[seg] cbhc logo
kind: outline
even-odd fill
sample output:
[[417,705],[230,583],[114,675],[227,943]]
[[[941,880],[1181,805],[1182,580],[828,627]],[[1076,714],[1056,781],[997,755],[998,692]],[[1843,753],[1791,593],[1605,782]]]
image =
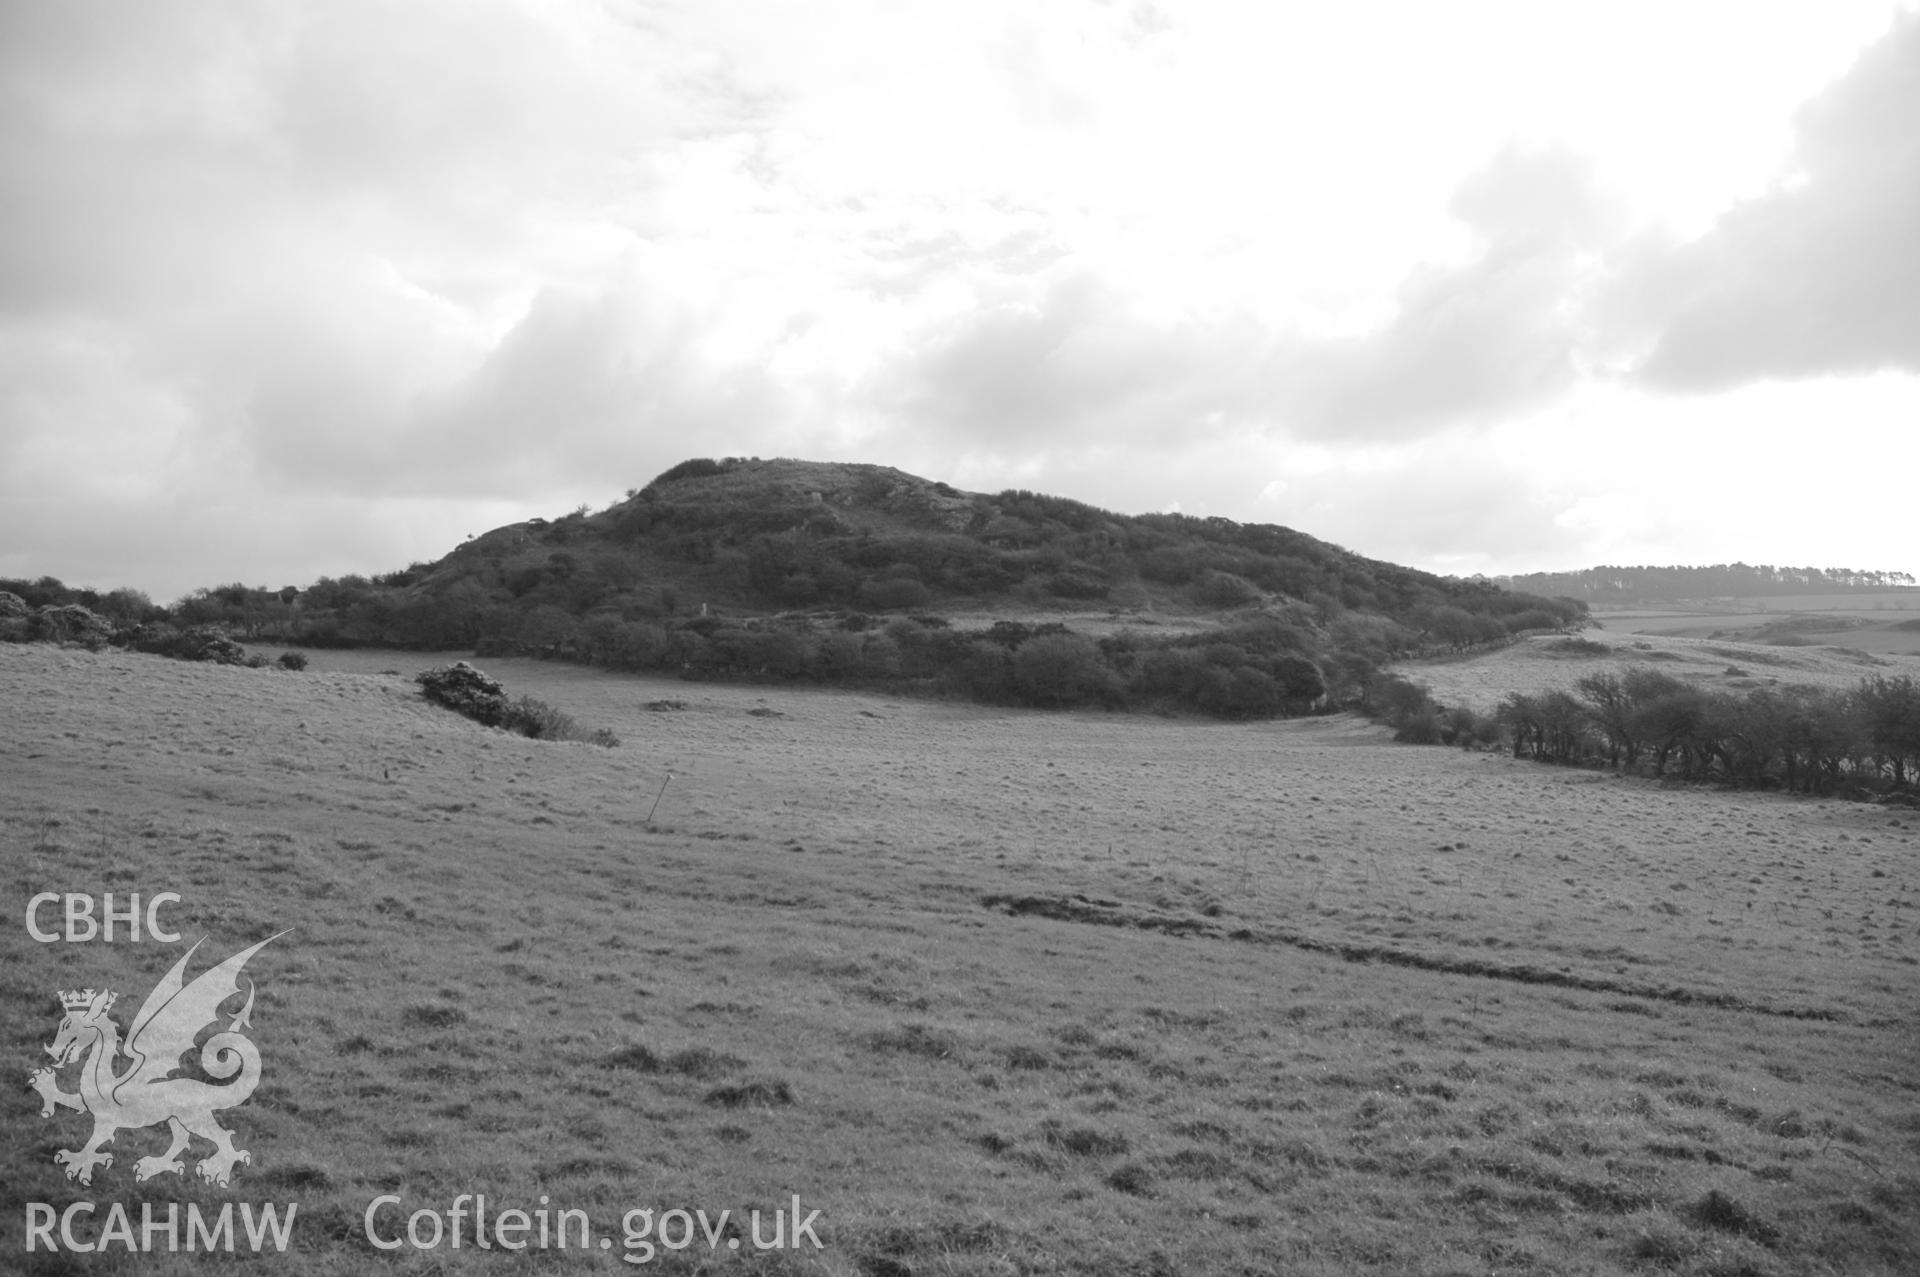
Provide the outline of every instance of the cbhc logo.
[[[95,899],[88,894],[43,892],[33,896],[27,905],[26,924],[31,938],[40,943],[92,941],[97,935],[106,943],[115,940],[115,923],[125,923],[129,940],[140,941],[142,917],[140,893],[132,893],[124,909],[116,910],[112,892],[100,896],[99,920],[95,916]],[[174,943],[180,940],[179,934],[162,930],[158,914],[161,904],[181,902],[180,894],[162,891],[149,898],[144,914],[147,933],[155,942]],[[64,931],[42,931],[37,915],[44,904],[63,902]]]

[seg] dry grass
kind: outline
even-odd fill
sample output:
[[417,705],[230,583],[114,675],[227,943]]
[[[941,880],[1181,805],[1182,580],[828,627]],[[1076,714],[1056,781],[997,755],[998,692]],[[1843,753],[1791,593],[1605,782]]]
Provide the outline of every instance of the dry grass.
[[[8,646],[0,649],[0,821],[14,918],[34,890],[180,891],[171,919],[218,956],[291,925],[253,964],[264,1084],[230,1119],[254,1157],[227,1192],[126,1176],[158,1132],[123,1134],[123,1160],[84,1191],[62,1180],[50,1156],[81,1133],[75,1116],[43,1122],[26,1090],[5,1113],[9,1155],[0,1218],[21,1219],[21,1200],[298,1200],[297,1250],[276,1271],[357,1274],[370,1266],[359,1213],[383,1191],[441,1210],[461,1191],[586,1209],[606,1234],[627,1208],[821,1206],[824,1250],[742,1270],[843,1273],[1906,1273],[1920,1265],[1919,828],[1879,808],[1741,794],[1685,793],[1450,750],[1395,747],[1348,719],[1251,726],[1038,713],[628,679],[535,662],[482,662],[509,686],[620,733],[621,750],[511,738],[424,704],[406,678],[432,657],[320,653],[304,675]],[[178,953],[156,945],[38,945],[4,930],[4,1053],[24,1069],[53,1034],[56,988],[92,983],[140,997]],[[394,1260],[403,1271],[463,1270],[446,1250]],[[537,1270],[579,1267],[573,1251],[519,1256]],[[652,1267],[693,1272],[704,1243]],[[188,1258],[156,1256],[141,1271],[189,1271]]]

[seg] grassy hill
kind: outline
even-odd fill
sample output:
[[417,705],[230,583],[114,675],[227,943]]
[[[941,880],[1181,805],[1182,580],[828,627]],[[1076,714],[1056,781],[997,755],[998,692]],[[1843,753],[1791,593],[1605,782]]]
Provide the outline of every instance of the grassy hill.
[[731,459],[686,461],[607,509],[513,524],[471,539],[438,560],[375,578],[327,579],[276,595],[238,585],[210,591],[176,608],[182,622],[223,624],[247,637],[327,646],[361,644],[538,656],[702,679],[812,682],[947,693],[995,703],[1189,709],[1224,717],[1269,717],[1356,698],[1381,662],[1423,650],[1456,650],[1579,622],[1584,607],[1374,561],[1290,529],[1176,515],[1119,515],[1064,498],[1019,491],[977,495],[877,465]]

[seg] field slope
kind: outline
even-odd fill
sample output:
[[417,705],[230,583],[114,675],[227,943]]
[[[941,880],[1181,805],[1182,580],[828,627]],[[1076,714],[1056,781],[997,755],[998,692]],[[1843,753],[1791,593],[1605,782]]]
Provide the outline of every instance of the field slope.
[[[144,656],[0,645],[0,823],[10,924],[0,930],[0,1044],[22,1078],[55,1034],[61,988],[115,988],[120,1025],[192,940],[213,961],[291,926],[248,965],[263,1082],[226,1120],[252,1155],[225,1190],[167,1174],[136,1184],[133,1161],[164,1147],[160,1130],[124,1131],[90,1187],[68,1183],[52,1159],[86,1128],[21,1087],[4,1108],[3,1246],[15,1251],[26,1202],[166,1203],[297,1202],[298,1223],[273,1272],[624,1270],[621,1218],[633,1208],[735,1212],[722,1241],[656,1252],[642,1271],[876,1274],[1131,1273],[1909,1273],[1920,1269],[1920,821],[1866,805],[1691,793],[1452,750],[1404,748],[1343,717],[1238,725],[1095,714],[1049,715],[855,694],[687,684],[528,661],[482,662],[489,673],[625,740],[617,749],[507,737],[425,704],[407,677],[429,661],[419,654],[319,654],[308,673],[177,664]],[[580,1208],[612,1251],[374,1251],[361,1221],[382,1194],[440,1213],[465,1192],[507,1208]],[[166,915],[182,944],[38,944],[19,923],[41,892],[180,893]],[[27,1272],[196,1272],[198,1255],[25,1255]],[[741,1213],[788,1207],[799,1196],[823,1246],[754,1254]]]

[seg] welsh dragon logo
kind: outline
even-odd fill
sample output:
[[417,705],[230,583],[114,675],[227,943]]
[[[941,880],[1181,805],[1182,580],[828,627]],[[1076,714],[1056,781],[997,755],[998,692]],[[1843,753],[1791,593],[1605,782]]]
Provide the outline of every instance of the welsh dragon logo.
[[[213,1120],[215,1111],[241,1105],[257,1087],[261,1072],[259,1050],[240,1030],[249,1028],[254,988],[249,980],[246,1002],[224,1030],[213,1034],[200,1046],[199,1065],[211,1078],[236,1080],[216,1083],[179,1075],[181,1059],[204,1029],[219,1022],[221,1005],[240,992],[237,978],[247,961],[283,931],[236,954],[187,983],[182,976],[198,941],[155,986],[130,1024],[123,1047],[118,1027],[108,1014],[118,995],[106,990],[63,991],[60,995],[65,1014],[53,1042],[46,1049],[55,1064],[30,1070],[27,1084],[43,1098],[42,1118],[52,1117],[58,1107],[87,1111],[94,1119],[93,1135],[82,1150],[57,1150],[53,1160],[66,1167],[66,1178],[90,1185],[95,1167],[112,1167],[113,1155],[100,1151],[120,1130],[167,1123],[173,1140],[162,1155],[141,1157],[134,1166],[137,1181],[185,1169],[180,1156],[195,1135],[215,1145],[215,1151],[198,1162],[197,1174],[215,1185],[227,1187],[236,1163],[252,1161],[249,1153],[234,1146],[232,1133]],[[60,1091],[55,1070],[79,1062],[78,1092]],[[115,1062],[122,1053],[132,1062],[116,1074]]]

